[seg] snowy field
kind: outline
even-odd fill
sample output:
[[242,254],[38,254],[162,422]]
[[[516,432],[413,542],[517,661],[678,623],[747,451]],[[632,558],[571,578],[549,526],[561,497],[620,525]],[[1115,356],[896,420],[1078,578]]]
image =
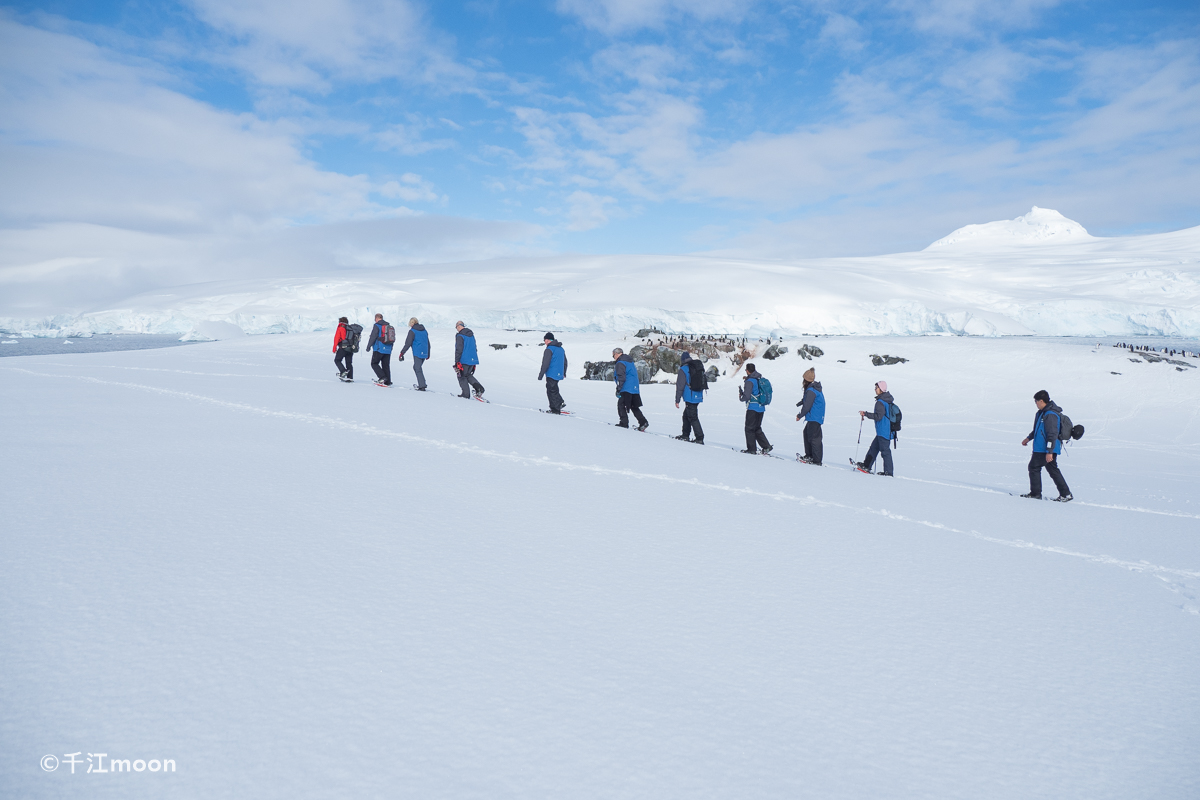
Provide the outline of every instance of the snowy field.
[[[1131,362],[1126,351],[1016,338],[819,338],[825,357],[757,362],[776,387],[765,428],[779,455],[801,450],[801,425],[793,422],[803,369],[815,365],[828,399],[824,468],[740,454],[742,415],[732,374],[715,383],[700,411],[709,444],[703,447],[607,426],[616,419],[612,385],[577,380],[584,361],[603,359],[622,334],[563,334],[572,369],[562,391],[576,418],[548,417],[537,373],[540,334],[477,329],[489,405],[452,398],[451,330],[434,330],[431,393],[410,392],[410,362],[392,365],[397,387],[375,388],[361,354],[352,386],[335,381],[328,333],[243,338],[162,350],[4,359],[0,366],[3,525],[0,594],[0,797],[461,798],[1198,798],[1200,787],[1200,369]],[[1077,501],[1065,505],[1010,497],[1025,490],[1033,392],[1044,388],[1088,432],[1061,461]],[[894,480],[850,471],[859,417],[883,377],[905,413]],[[119,759],[174,759],[176,772],[86,773],[88,753]],[[644,387],[652,433],[679,433],[672,386]],[[82,765],[45,772],[38,760],[75,753]],[[909,357],[908,364],[871,367],[871,353]]]

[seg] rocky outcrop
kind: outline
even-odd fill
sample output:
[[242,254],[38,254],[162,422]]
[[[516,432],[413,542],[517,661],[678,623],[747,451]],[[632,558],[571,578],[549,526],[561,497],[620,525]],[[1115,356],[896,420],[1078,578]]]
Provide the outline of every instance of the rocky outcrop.
[[641,329],[635,334],[635,338],[647,338],[654,334],[664,335],[664,332],[652,327],[650,328],[645,328]]
[[507,348],[509,346],[506,344],[496,344],[494,343],[489,345],[495,350],[502,350]]
[[716,365],[711,365],[706,371],[706,376],[707,380],[710,384],[716,382],[719,377],[719,372]]
[[775,344],[771,344],[763,354],[763,358],[769,360],[774,360],[780,356],[785,354],[790,351],[788,347]]
[[[584,373],[581,377],[582,380],[590,380],[613,381],[616,361],[605,361],[593,362],[587,361],[584,365]],[[655,371],[648,362],[635,357],[634,363],[638,373],[639,381],[643,383],[649,383]]]
[[900,363],[907,363],[909,359],[887,355],[880,355],[872,354],[870,357],[873,365],[875,366],[892,365]]
[[815,346],[807,344],[803,344],[797,350],[797,355],[807,360],[811,360],[815,357],[822,357],[824,354],[823,350]]

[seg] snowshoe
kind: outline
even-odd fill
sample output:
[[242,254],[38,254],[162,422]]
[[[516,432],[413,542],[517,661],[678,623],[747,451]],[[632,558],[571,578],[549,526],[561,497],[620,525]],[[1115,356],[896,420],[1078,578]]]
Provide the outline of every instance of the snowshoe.
[[773,445],[768,444],[762,448],[761,453],[763,455],[768,455],[773,449]]
[[865,463],[861,462],[856,462],[851,459],[850,458],[850,462],[853,466],[855,470],[861,472],[865,474],[873,474],[870,469],[866,467]]
[[704,445],[704,439],[702,438],[697,438],[699,439],[695,439],[691,440],[691,442],[699,445]]
[[758,451],[751,450],[747,449],[744,449],[740,450],[741,453],[746,454],[758,455]]
[[629,427],[628,423],[624,424],[618,423],[614,425],[616,426],[615,427],[628,429]]
[[677,440],[684,441],[692,441],[688,435],[680,435],[673,437]]
[[1030,499],[1042,499],[1042,495],[1029,492],[1031,493],[1024,493],[1019,497]]
[[426,388],[420,387],[416,384],[413,384],[413,389],[417,391],[426,391]]
[[640,432],[644,432],[649,426],[649,422],[638,425],[636,430]]
[[1060,496],[1053,501],[1060,502],[1064,503],[1073,500],[1073,495],[1069,493]]

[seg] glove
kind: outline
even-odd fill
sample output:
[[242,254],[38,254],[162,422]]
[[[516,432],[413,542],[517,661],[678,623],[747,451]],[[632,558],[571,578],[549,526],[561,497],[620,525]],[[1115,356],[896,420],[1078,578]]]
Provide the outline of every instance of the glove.
[[404,362],[404,357],[405,356],[401,355],[398,357],[398,361],[402,362],[403,360]]
[[797,422],[801,421],[802,417],[802,415],[798,414],[796,417],[796,420]]

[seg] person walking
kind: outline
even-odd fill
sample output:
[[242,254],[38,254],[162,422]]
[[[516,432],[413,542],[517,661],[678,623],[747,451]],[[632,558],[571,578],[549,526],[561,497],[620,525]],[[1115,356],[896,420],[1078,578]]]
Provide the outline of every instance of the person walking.
[[812,464],[821,465],[823,458],[823,443],[822,428],[825,411],[825,402],[821,383],[815,380],[815,368],[809,368],[803,375],[803,385],[804,393],[801,401],[796,404],[802,408],[796,418],[798,422],[806,418],[807,422],[803,431],[804,455],[800,460]]
[[619,417],[618,427],[629,428],[628,414],[631,410],[638,423],[637,431],[645,431],[650,425],[641,411],[642,401],[640,395],[640,382],[636,366],[632,357],[625,354],[622,348],[615,348],[612,353],[615,360],[614,377],[618,399],[617,405]]
[[333,350],[335,357],[334,361],[339,371],[337,376],[344,382],[353,382],[353,356],[357,349],[362,327],[356,324],[351,325],[346,317],[342,316],[339,320],[334,339]]
[[475,370],[479,362],[476,342],[472,331],[460,321],[456,322],[455,362],[454,366],[461,392],[460,396],[466,399],[471,399],[473,393],[475,399],[481,400],[485,389],[474,376]]
[[765,411],[765,405],[770,402],[769,392],[770,383],[756,370],[754,363],[746,363],[746,376],[739,392],[739,400],[747,404],[747,409],[744,427],[747,447],[740,452],[757,455],[759,446],[763,455],[769,454],[773,448],[762,429],[762,422]]
[[392,350],[395,339],[395,332],[393,327],[383,319],[382,314],[375,314],[375,321],[369,338],[367,348],[373,351],[372,355],[371,366],[377,377],[376,384],[383,386],[391,386],[390,363]]
[[430,348],[429,337],[425,327],[421,325],[416,317],[411,317],[409,322],[410,327],[400,354],[398,360],[403,361],[406,353],[411,349],[414,361],[413,370],[417,380],[415,387],[418,391],[426,391],[427,386],[423,372],[423,364],[430,356]]
[[[681,356],[681,361],[676,380],[675,407],[679,408],[680,400],[684,402],[685,406],[682,419],[682,434],[674,438],[704,445],[704,433],[698,417],[698,406],[704,399],[704,392],[708,387],[707,379],[702,362],[692,357],[690,353],[684,352]],[[694,438],[689,437],[694,433]]]
[[565,404],[558,387],[559,382],[565,378],[567,367],[567,359],[561,343],[557,341],[552,333],[547,332],[544,336],[545,349],[538,378],[540,381],[544,376],[550,414],[561,414]]
[[891,410],[895,400],[888,390],[886,380],[875,383],[876,402],[872,412],[860,411],[860,418],[872,419],[875,423],[876,433],[863,461],[856,465],[862,472],[871,472],[877,455],[882,455],[884,470],[881,474],[887,476],[893,476],[893,464],[891,450],[892,431],[891,422]]
[[1033,453],[1028,466],[1030,491],[1021,497],[1039,499],[1042,495],[1041,469],[1045,467],[1060,494],[1056,502],[1068,502],[1074,499],[1057,463],[1057,455],[1061,453],[1062,442],[1071,435],[1062,429],[1062,409],[1052,401],[1046,390],[1040,390],[1033,396],[1037,410],[1033,429],[1021,443],[1023,447],[1033,441]]

